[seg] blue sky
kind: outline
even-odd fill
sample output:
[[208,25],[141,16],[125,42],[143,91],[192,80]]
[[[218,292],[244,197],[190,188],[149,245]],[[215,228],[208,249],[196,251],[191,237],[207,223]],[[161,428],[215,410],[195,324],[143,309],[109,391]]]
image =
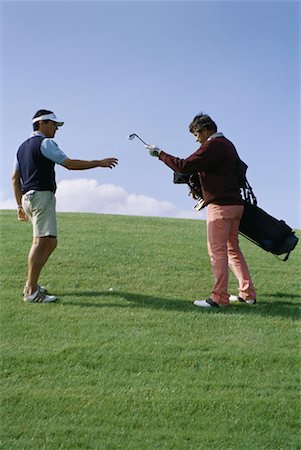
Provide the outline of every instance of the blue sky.
[[58,210],[152,215],[204,218],[204,213],[197,214],[192,211],[193,203],[185,186],[172,185],[172,171],[155,158],[151,158],[138,140],[128,141],[127,135],[136,131],[145,140],[181,157],[186,157],[198,148],[187,127],[194,115],[202,110],[212,116],[219,128],[236,146],[241,157],[249,165],[248,178],[263,209],[294,227],[301,228],[300,205],[300,66],[300,5],[298,1],[150,1],[109,1],[50,1],[1,1],[1,180],[2,208],[15,207],[10,178],[15,151],[31,132],[31,117],[40,108],[51,109],[66,122],[54,139],[70,158],[96,159],[116,155],[121,163],[113,171],[101,169],[82,172],[69,172],[58,165],[56,171],[58,184]]

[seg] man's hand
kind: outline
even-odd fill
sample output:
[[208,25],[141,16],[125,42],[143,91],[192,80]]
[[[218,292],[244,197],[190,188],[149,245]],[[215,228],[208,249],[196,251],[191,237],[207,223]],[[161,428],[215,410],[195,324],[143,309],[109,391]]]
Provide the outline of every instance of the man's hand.
[[108,167],[112,169],[113,168],[118,164],[118,159],[113,157],[111,158],[107,158],[100,161],[100,167]]
[[160,154],[162,150],[158,147],[154,145],[149,145],[149,144],[144,147],[149,151],[150,155],[155,157],[159,157]]
[[17,213],[17,217],[19,221],[28,221],[28,218],[23,208],[21,207],[22,206],[18,207]]

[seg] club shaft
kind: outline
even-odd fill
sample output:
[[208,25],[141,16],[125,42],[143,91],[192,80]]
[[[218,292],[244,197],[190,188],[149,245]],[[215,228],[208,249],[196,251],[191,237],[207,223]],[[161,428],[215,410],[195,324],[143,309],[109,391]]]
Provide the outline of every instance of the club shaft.
[[136,134],[136,136],[144,145],[148,145],[145,141]]

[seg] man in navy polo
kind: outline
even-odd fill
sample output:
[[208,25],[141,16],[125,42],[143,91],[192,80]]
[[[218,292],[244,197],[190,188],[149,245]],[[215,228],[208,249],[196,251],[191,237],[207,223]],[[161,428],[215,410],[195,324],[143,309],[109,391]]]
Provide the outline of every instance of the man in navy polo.
[[57,245],[56,203],[55,194],[56,190],[55,169],[55,164],[59,164],[70,170],[82,170],[100,167],[113,168],[118,164],[118,160],[113,157],[100,160],[81,160],[69,159],[52,138],[58,129],[64,122],[58,119],[52,111],[46,110],[38,110],[32,120],[34,130],[30,138],[25,141],[19,148],[16,156],[12,178],[14,191],[18,207],[18,220],[23,221],[31,220],[33,227],[33,240],[28,257],[28,277],[24,289],[24,302],[31,302],[46,303],[56,301],[55,295],[46,295],[43,287],[38,285],[40,272]]

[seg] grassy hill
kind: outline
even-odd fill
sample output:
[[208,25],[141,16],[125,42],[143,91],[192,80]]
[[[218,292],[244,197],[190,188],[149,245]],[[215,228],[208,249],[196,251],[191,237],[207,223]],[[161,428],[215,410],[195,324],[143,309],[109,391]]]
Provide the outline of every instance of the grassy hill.
[[[241,237],[241,244],[251,270],[258,293],[258,304],[251,306],[241,304],[217,311],[205,311],[195,307],[191,301],[208,297],[213,282],[206,248],[205,223],[200,221],[87,214],[58,214],[59,232],[59,245],[43,272],[40,282],[60,297],[57,304],[42,305],[22,303],[22,290],[26,275],[26,260],[31,238],[31,224],[18,223],[13,212],[1,211],[1,338],[2,343],[1,448],[8,449],[103,449],[109,450],[200,449],[295,450],[301,447],[298,435],[300,422],[299,389],[300,344],[298,330],[300,291],[300,243],[285,264]],[[236,293],[236,281],[231,277],[232,293]]]

